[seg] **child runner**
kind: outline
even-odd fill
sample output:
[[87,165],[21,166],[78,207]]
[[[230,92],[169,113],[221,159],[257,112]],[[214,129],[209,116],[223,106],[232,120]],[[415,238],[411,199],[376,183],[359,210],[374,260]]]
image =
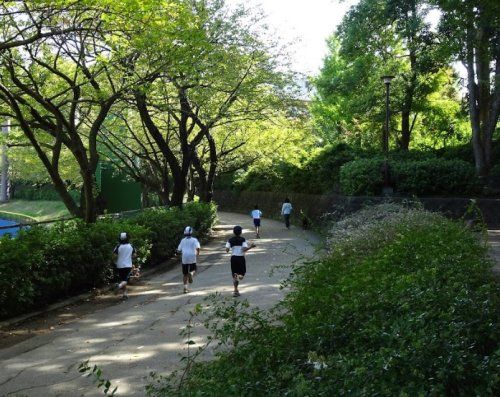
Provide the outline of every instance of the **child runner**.
[[258,205],[255,205],[254,210],[252,210],[251,215],[253,219],[254,227],[255,225],[256,237],[259,238],[260,238],[260,234],[259,233],[260,229],[262,212],[259,210]]
[[129,241],[129,235],[125,232],[121,232],[119,238],[119,242],[113,251],[114,256],[116,265],[118,271],[120,282],[116,284],[117,289],[122,289],[123,294],[122,297],[124,299],[128,299],[127,286],[132,269],[133,269],[132,258],[136,256],[136,250]]
[[245,252],[257,246],[253,243],[249,246],[245,239],[241,236],[242,232],[241,226],[235,226],[233,230],[234,236],[230,238],[226,244],[226,252],[232,251],[231,262],[231,271],[233,279],[233,283],[234,289],[233,296],[236,297],[240,296],[238,289],[239,281],[241,281],[245,275],[246,269]]
[[198,240],[194,237],[192,237],[193,230],[190,226],[186,226],[184,233],[184,237],[181,241],[177,249],[178,253],[182,253],[182,268],[184,288],[183,292],[188,294],[188,282],[191,283],[193,282],[193,276],[195,275],[197,268],[197,256],[199,256],[200,250],[200,244]]

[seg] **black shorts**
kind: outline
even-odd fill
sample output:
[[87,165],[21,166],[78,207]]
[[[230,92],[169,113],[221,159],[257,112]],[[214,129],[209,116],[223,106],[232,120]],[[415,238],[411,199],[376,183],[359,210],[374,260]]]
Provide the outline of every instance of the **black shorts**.
[[255,218],[253,220],[255,228],[256,227],[260,227],[261,221],[259,217],[259,219]]
[[193,264],[182,264],[182,271],[183,275],[187,275],[190,272],[196,271],[197,269],[197,264],[195,263],[191,263]]
[[246,261],[244,256],[231,256],[231,273],[232,275],[236,273],[236,274],[244,276],[246,272]]
[[122,281],[128,282],[132,269],[131,267],[126,267],[128,268],[118,268],[118,273],[120,281],[124,282]]

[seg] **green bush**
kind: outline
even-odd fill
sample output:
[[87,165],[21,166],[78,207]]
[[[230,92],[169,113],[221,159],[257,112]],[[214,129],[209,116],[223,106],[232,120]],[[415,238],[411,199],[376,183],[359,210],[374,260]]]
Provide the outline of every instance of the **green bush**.
[[375,396],[491,396],[500,394],[500,315],[499,286],[491,277],[491,262],[487,257],[485,248],[463,225],[417,209],[392,209],[377,205],[339,224],[332,235],[330,253],[322,260],[301,265],[295,269],[290,292],[279,310],[267,314],[248,308],[245,304],[224,302],[210,308],[221,320],[210,325],[222,347],[217,354],[217,361],[192,364],[179,389],[176,376],[150,387],[150,395],[159,396]]
[[[454,195],[458,196],[476,194],[481,190],[473,165],[461,160],[448,160],[437,158],[428,158],[414,161],[398,160],[391,157],[388,162],[390,173],[390,182],[396,193],[403,195],[445,195],[449,196]],[[341,167],[340,178],[342,190],[346,195],[380,195],[383,184],[383,170],[384,160],[379,157],[375,158],[354,160]]]
[[155,264],[173,255],[183,234],[184,228],[189,225],[194,228],[195,234],[199,237],[204,237],[215,222],[216,220],[216,208],[215,204],[198,203],[186,203],[182,209],[176,208],[158,208],[146,209],[133,218],[134,222],[147,228],[151,233],[152,248],[151,253],[151,262]]
[[241,190],[260,191],[291,192],[305,192],[313,194],[321,194],[330,192],[338,189],[339,183],[339,170],[342,165],[360,156],[368,155],[368,152],[363,153],[345,144],[341,143],[336,145],[328,146],[319,151],[311,157],[304,158],[301,164],[293,164],[286,161],[281,161],[271,166],[266,166],[253,168],[240,179],[236,184],[237,189]]
[[[62,200],[52,184],[46,183],[42,183],[31,181],[17,180],[13,181],[11,190],[13,199],[27,200],[34,201],[40,200],[57,201]],[[70,190],[70,194],[76,202],[80,199],[80,193],[75,190]]]
[[103,221],[88,226],[81,221],[72,220],[55,224],[51,227],[33,227],[29,230],[23,231],[14,239],[5,236],[0,241],[0,317],[18,314],[37,306],[41,306],[62,297],[73,295],[105,284],[110,281],[113,275],[112,258],[112,251],[117,242],[117,237],[122,230],[131,234],[133,242],[139,252],[138,263],[144,262],[149,254],[149,231],[143,227],[126,222]]
[[181,210],[177,208],[165,209],[147,209],[134,218],[126,220],[103,219],[94,224],[86,224],[79,220],[74,220],[56,223],[49,227],[35,227],[21,231],[18,237],[13,239],[5,235],[0,241],[0,318],[16,315],[65,297],[107,284],[113,278],[112,252],[120,232],[125,231],[131,236],[131,241],[138,251],[137,263],[146,266],[151,266],[172,255],[182,235],[185,225],[192,225],[200,237],[205,236],[215,221],[216,209],[214,204],[189,203]]

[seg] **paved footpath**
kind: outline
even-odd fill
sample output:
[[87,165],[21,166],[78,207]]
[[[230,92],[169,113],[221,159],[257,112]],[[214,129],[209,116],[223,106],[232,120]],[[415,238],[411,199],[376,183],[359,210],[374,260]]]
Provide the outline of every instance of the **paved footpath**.
[[[200,303],[211,293],[218,292],[229,299],[248,299],[251,305],[268,309],[282,298],[284,292],[279,289],[280,282],[288,275],[292,263],[314,255],[318,238],[312,233],[295,228],[287,231],[281,223],[263,219],[262,239],[254,240],[258,246],[247,254],[247,275],[240,286],[241,298],[231,298],[232,284],[228,257],[223,248],[223,243],[231,234],[233,225],[239,224],[244,227],[244,237],[254,241],[250,217],[229,213],[219,213],[220,225],[216,228],[219,238],[203,247],[199,263],[199,273],[192,286],[194,291],[183,295],[180,266],[149,279],[145,288],[132,288],[129,300],[90,314],[74,322],[57,327],[49,334],[37,336],[9,348],[0,350],[0,396],[76,397],[81,396],[102,396],[103,392],[94,386],[90,378],[83,377],[77,370],[78,365],[86,360],[101,367],[105,378],[109,378],[118,389],[116,396],[145,396],[144,386],[149,383],[149,372],[167,373],[179,366],[179,359],[185,351],[185,338],[179,336],[179,331],[184,327],[195,304]],[[194,341],[203,341],[207,331],[199,324],[194,330]]]
[[496,262],[495,267],[494,265],[493,271],[496,276],[500,278],[500,229],[492,230],[488,230],[488,235],[490,247],[490,254]]

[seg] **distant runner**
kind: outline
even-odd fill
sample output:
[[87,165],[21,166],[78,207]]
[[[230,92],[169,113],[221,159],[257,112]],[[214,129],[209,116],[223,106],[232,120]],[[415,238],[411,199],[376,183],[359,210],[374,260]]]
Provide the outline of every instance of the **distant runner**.
[[257,247],[253,243],[249,246],[245,239],[241,236],[242,232],[241,226],[235,226],[233,230],[234,236],[230,238],[226,244],[226,252],[229,252],[231,249],[231,271],[233,279],[233,284],[234,288],[233,295],[235,297],[241,296],[240,295],[238,288],[239,283],[244,277],[246,273],[246,266],[245,253],[252,248]]
[[286,228],[289,229],[290,227],[290,215],[292,211],[293,208],[291,203],[290,202],[289,198],[286,198],[282,206],[281,214],[284,216],[285,224]]
[[262,213],[259,209],[258,205],[255,205],[254,210],[251,211],[251,216],[252,216],[257,238],[260,238],[260,232],[259,234],[261,223],[261,219]]
[[181,241],[177,249],[177,253],[182,253],[182,268],[184,288],[183,292],[188,294],[188,282],[189,284],[193,283],[193,277],[196,273],[197,267],[197,258],[200,252],[200,244],[198,240],[194,237],[192,237],[193,230],[191,226],[187,226],[184,230],[184,237]]

